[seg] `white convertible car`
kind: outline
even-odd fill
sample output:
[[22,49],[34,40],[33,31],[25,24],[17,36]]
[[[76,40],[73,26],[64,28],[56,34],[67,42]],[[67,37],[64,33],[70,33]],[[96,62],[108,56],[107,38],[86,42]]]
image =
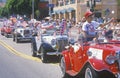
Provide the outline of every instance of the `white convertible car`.
[[44,63],[48,61],[50,57],[48,56],[60,56],[61,53],[64,49],[65,51],[65,46],[69,45],[68,44],[68,35],[64,33],[65,34],[62,34],[58,31],[54,29],[50,29],[52,30],[47,30],[39,36],[36,36],[32,38],[31,43],[32,54],[33,56],[37,56],[39,54],[41,57],[42,62]]

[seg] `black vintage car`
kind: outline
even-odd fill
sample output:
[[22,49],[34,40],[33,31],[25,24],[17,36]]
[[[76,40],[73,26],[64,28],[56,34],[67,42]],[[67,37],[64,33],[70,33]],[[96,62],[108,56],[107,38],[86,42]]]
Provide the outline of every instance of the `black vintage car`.
[[68,44],[68,35],[66,33],[62,34],[58,31],[54,29],[50,30],[47,30],[43,32],[41,32],[40,36],[34,36],[31,41],[31,45],[32,53],[33,56],[37,56],[39,54],[41,57],[42,62],[44,63],[48,61],[50,57],[48,56],[59,56],[64,49],[65,51],[65,46],[69,45]]

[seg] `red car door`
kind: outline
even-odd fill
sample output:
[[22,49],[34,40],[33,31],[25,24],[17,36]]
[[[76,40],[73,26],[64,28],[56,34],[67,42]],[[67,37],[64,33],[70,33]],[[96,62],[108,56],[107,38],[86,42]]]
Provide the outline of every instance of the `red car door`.
[[81,68],[83,65],[83,60],[84,62],[83,57],[84,53],[81,46],[80,48],[79,46],[79,50],[77,51],[74,50],[73,54],[72,52],[72,59],[73,63],[72,61],[73,65],[73,70],[77,72],[79,72]]

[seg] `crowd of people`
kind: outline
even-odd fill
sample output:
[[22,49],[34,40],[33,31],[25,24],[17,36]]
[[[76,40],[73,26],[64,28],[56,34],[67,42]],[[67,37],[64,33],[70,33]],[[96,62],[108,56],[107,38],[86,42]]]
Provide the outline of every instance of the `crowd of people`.
[[[85,41],[90,41],[96,38],[97,38],[98,34],[97,35],[96,29],[106,29],[108,30],[119,29],[120,23],[114,18],[110,19],[109,21],[105,21],[105,20],[101,18],[97,19],[94,17],[94,13],[89,11],[87,11],[84,16],[79,22],[75,23],[75,22],[71,20],[61,19],[63,20],[58,19],[54,19],[54,20],[50,18],[51,19],[44,19],[40,21],[38,21],[34,19],[32,19],[28,21],[24,20],[22,17],[18,18],[14,17],[10,17],[9,19],[4,19],[3,25],[6,26],[11,26],[16,27],[20,26],[25,27],[29,27],[34,28],[32,29],[36,32],[41,31],[40,29],[44,29],[44,25],[49,28],[49,26],[55,27],[59,29],[61,29],[61,33],[66,31],[69,35],[71,31],[70,32],[71,28],[76,27],[79,31],[78,35],[79,33],[80,35],[78,39],[81,38],[81,32],[82,34],[82,39],[83,37]],[[111,32],[115,35],[117,34],[115,33],[119,33],[119,31],[115,31]],[[108,35],[109,34],[105,34],[106,38]]]

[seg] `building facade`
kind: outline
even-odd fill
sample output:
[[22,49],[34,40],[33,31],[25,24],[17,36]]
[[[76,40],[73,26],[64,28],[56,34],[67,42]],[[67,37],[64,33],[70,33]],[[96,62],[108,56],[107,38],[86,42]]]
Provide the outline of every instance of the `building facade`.
[[4,7],[5,3],[6,3],[6,0],[0,0],[0,7]]
[[[67,20],[73,19],[74,20],[77,22],[79,22],[84,15],[84,13],[88,10],[90,10],[90,7],[89,6],[90,4],[91,6],[91,2],[90,1],[95,1],[93,0],[55,0],[51,0],[51,3],[54,4],[54,8],[53,10],[52,17],[55,19],[60,19],[65,18]],[[105,17],[110,18],[112,17],[119,18],[120,13],[119,15],[120,9],[119,11],[117,0],[95,0],[96,5],[94,8],[94,12],[95,12],[97,17]],[[87,6],[88,1],[89,1],[89,4],[89,5],[88,4]]]

